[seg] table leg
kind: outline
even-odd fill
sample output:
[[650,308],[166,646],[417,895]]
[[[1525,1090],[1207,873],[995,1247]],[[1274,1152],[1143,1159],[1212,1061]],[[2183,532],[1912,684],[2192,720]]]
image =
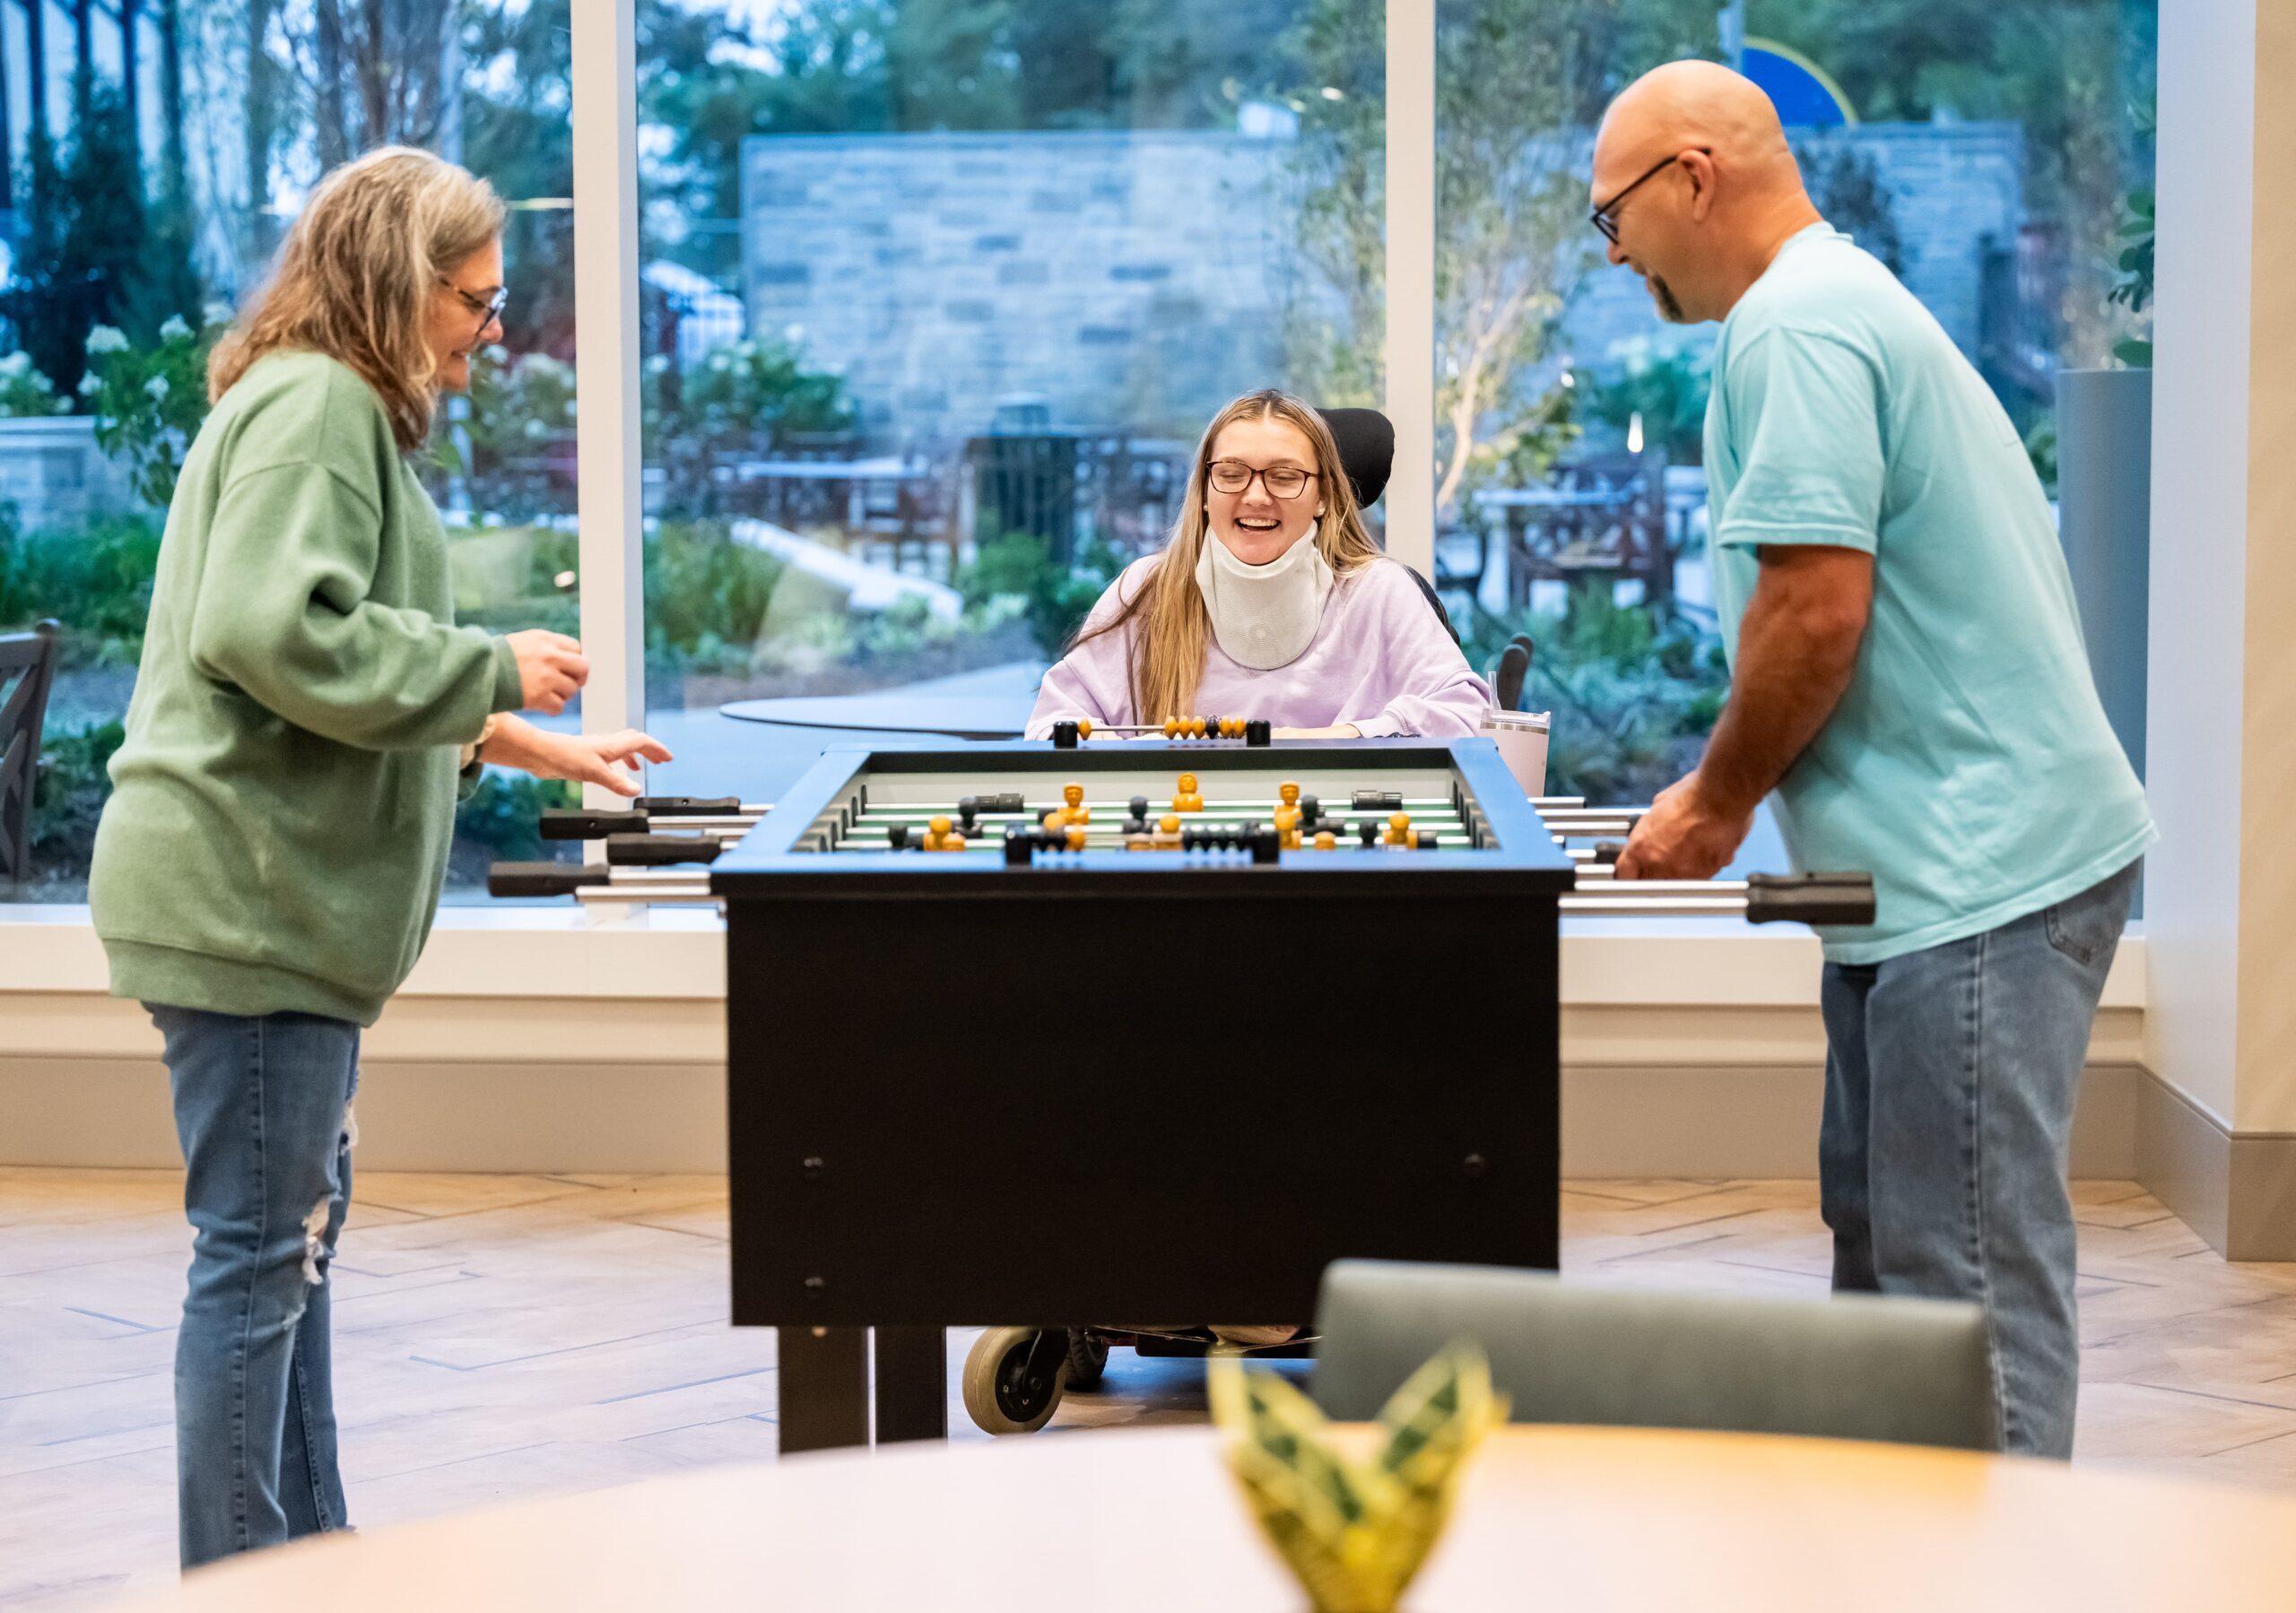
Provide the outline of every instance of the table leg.
[[865,1328],[784,1326],[778,1329],[779,1389],[779,1450],[783,1454],[848,1446],[865,1446],[869,1443],[866,1332]]
[[947,1358],[945,1329],[936,1326],[880,1326],[874,1330],[875,1427],[878,1443],[947,1438]]

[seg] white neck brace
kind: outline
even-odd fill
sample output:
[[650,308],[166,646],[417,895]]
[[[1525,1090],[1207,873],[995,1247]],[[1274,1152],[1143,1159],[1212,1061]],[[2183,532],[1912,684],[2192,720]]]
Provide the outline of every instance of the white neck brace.
[[1231,553],[1215,533],[1206,530],[1195,575],[1210,615],[1214,637],[1223,653],[1239,664],[1255,670],[1272,670],[1289,664],[1305,652],[1315,635],[1335,577],[1309,532],[1274,561],[1259,566],[1248,565]]

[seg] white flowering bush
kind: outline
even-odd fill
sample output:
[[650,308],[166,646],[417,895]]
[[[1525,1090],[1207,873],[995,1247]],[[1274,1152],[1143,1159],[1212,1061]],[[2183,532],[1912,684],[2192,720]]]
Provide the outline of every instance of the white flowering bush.
[[462,483],[453,502],[465,500],[473,513],[487,522],[522,522],[573,512],[576,414],[574,367],[544,352],[511,354],[498,345],[473,357],[467,405],[450,401],[446,411],[449,423],[433,438],[432,454],[439,471]]
[[88,369],[79,389],[86,411],[95,417],[98,445],[111,457],[127,464],[136,493],[150,505],[163,508],[171,500],[185,454],[208,411],[205,375],[209,352],[227,325],[230,310],[220,304],[206,310],[197,329],[178,315],[167,319],[152,346],[138,346],[115,326],[97,325],[85,339]]
[[20,350],[0,358],[0,418],[43,417],[68,412],[70,400],[59,395],[48,377],[35,368],[30,355]]

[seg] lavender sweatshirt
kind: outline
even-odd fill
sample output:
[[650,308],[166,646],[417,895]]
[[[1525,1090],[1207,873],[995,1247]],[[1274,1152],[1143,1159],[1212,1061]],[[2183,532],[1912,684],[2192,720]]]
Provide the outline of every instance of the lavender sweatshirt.
[[[1353,723],[1364,736],[1470,737],[1493,700],[1401,563],[1383,559],[1352,576],[1337,578],[1308,650],[1286,666],[1264,672],[1242,667],[1210,641],[1193,714],[1265,719],[1279,727],[1318,727]],[[1141,617],[1081,644],[1046,673],[1026,733],[1031,740],[1048,737],[1055,721],[1081,717],[1112,725],[1161,721],[1169,713],[1138,714],[1133,708],[1130,672]],[[1086,619],[1087,632],[1113,618],[1143,587],[1161,554],[1135,561],[1106,591]]]

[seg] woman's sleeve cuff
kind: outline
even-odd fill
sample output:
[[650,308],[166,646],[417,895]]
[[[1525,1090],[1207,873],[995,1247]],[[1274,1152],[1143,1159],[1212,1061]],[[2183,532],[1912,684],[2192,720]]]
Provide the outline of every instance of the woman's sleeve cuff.
[[493,693],[489,713],[514,712],[523,706],[523,681],[516,653],[506,637],[497,637],[493,642],[494,665],[495,670]]

